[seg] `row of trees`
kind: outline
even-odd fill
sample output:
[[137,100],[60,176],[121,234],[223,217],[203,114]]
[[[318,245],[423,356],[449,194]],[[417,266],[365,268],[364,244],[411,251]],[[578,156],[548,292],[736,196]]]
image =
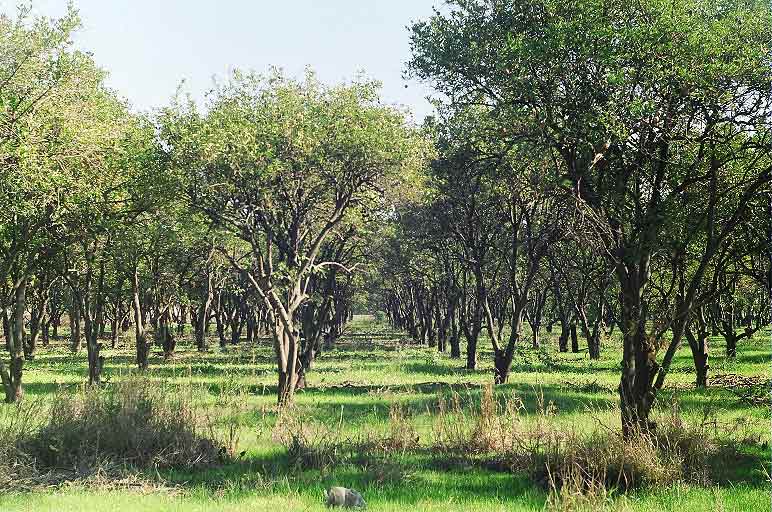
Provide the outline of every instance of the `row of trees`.
[[598,357],[601,338],[617,327],[623,348],[619,389],[623,428],[626,433],[650,429],[649,413],[683,339],[692,348],[699,386],[707,383],[708,335],[720,333],[727,339],[728,356],[734,356],[737,339],[750,336],[770,319],[770,254],[772,243],[772,13],[768,2],[707,0],[619,2],[604,0],[452,0],[447,11],[412,26],[412,75],[430,82],[443,97],[434,125],[439,155],[431,168],[430,190],[425,200],[399,212],[398,229],[384,253],[383,303],[393,323],[442,350],[449,343],[452,356],[460,356],[459,338],[466,339],[467,368],[475,368],[478,338],[484,330],[493,346],[495,383],[505,382],[526,321],[536,347],[541,324],[560,323],[559,347],[565,351],[571,334],[576,349],[576,324],[586,340],[590,357]]
[[58,20],[33,18],[23,9],[17,18],[0,18],[0,117],[2,128],[0,143],[0,305],[8,357],[0,359],[0,373],[7,402],[21,398],[25,359],[34,357],[40,337],[45,345],[67,312],[73,352],[85,342],[91,384],[101,383],[103,341],[109,331],[113,347],[120,333],[133,325],[137,367],[146,370],[151,347],[158,344],[167,358],[173,355],[176,339],[189,321],[198,350],[206,350],[206,333],[214,323],[222,347],[266,333],[273,340],[279,377],[278,401],[290,401],[317,353],[336,339],[350,314],[356,280],[353,270],[368,261],[368,241],[378,229],[377,214],[387,206],[385,198],[419,172],[430,149],[421,133],[407,125],[403,112],[378,102],[378,84],[364,80],[330,88],[319,83],[311,72],[301,81],[284,78],[278,70],[265,77],[236,73],[210,93],[204,112],[183,96],[153,116],[136,114],[104,84],[105,75],[88,55],[73,49],[69,38],[80,23],[75,10]]
[[0,303],[8,357],[0,360],[0,375],[8,402],[21,397],[24,364],[67,310],[75,351],[85,339],[90,383],[100,383],[103,335],[134,327],[137,367],[145,369],[154,342],[170,357],[181,327],[190,322],[198,349],[205,350],[208,325],[214,324],[222,346],[266,333],[272,341],[276,357],[279,403],[289,402],[317,355],[340,334],[365,275],[381,289],[380,299],[393,324],[458,358],[465,342],[467,368],[474,369],[483,332],[492,345],[495,383],[505,383],[524,332],[537,347],[541,329],[560,325],[559,349],[579,351],[579,338],[585,338],[590,358],[599,357],[603,339],[616,330],[623,346],[619,392],[625,433],[650,429],[650,411],[680,344],[691,345],[699,385],[707,383],[708,335],[721,332],[732,357],[737,342],[769,322],[772,152],[772,12],[762,0],[646,0],[634,3],[605,0],[452,0],[447,10],[411,27],[411,74],[432,83],[441,96],[437,115],[420,130],[407,123],[404,112],[379,102],[377,84],[363,79],[330,88],[310,74],[297,81],[275,71],[264,77],[237,72],[210,92],[204,110],[183,95],[153,116],[133,113],[104,83],[104,72],[69,42],[78,20],[74,10],[60,20],[35,19],[26,14],[0,20]]

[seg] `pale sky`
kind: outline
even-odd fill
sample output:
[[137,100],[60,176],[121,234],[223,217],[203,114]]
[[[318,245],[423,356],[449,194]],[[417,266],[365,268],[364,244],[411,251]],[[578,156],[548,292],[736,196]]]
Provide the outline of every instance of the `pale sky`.
[[[402,74],[410,54],[407,24],[431,16],[433,6],[441,7],[442,0],[109,0],[74,0],[85,27],[74,37],[77,47],[91,52],[99,65],[110,72],[109,84],[139,110],[150,110],[167,104],[182,79],[186,79],[186,88],[199,102],[211,85],[213,76],[225,76],[233,68],[266,72],[272,64],[282,68],[290,76],[300,76],[309,65],[325,83],[336,83],[353,78],[358,71],[364,71],[367,77],[383,82],[382,99],[388,103],[407,106],[419,121],[434,109],[424,98],[432,92],[420,83],[403,81]],[[34,12],[49,16],[59,16],[66,10],[67,0],[32,0]],[[13,13],[20,0],[0,0],[0,12]]]

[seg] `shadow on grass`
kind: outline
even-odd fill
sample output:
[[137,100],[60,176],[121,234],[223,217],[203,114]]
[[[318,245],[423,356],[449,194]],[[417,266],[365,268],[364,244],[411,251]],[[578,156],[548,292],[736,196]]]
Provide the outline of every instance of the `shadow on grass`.
[[451,366],[426,361],[428,362],[416,362],[403,364],[401,368],[408,373],[412,373],[439,376],[454,376],[474,374],[477,370],[468,370],[459,365],[457,366]]
[[[321,498],[323,490],[335,485],[342,485],[360,490],[371,504],[381,501],[395,502],[413,505],[430,500],[460,499],[464,501],[526,502],[533,503],[538,511],[543,506],[547,496],[540,484],[521,472],[511,473],[503,465],[500,470],[472,465],[456,465],[444,455],[427,448],[413,454],[382,457],[363,455],[358,462],[335,465],[321,469],[302,469],[295,466],[284,450],[276,450],[267,455],[253,456],[241,461],[201,470],[185,469],[167,470],[157,473],[167,484],[203,489],[214,494],[230,493],[236,495],[269,492],[296,492]],[[759,447],[744,447],[726,459],[714,461],[711,470],[714,485],[729,486],[741,484],[765,490],[769,483],[762,469],[768,465],[769,452]]]
[[157,473],[169,485],[203,489],[211,493],[236,495],[267,492],[294,492],[319,498],[321,504],[324,490],[332,486],[341,485],[358,489],[371,505],[383,501],[412,505],[429,500],[450,500],[496,502],[533,502],[537,510],[544,506],[547,495],[525,476],[476,468],[435,470],[436,465],[425,456],[381,460],[378,465],[363,460],[363,465],[345,464],[332,468],[302,470],[294,467],[285,452],[276,453],[200,471],[188,470],[168,470]]

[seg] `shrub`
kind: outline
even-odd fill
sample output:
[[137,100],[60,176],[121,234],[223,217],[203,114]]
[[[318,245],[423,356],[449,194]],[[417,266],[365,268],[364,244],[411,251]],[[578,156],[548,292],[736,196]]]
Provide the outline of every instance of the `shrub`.
[[316,469],[324,473],[343,465],[349,465],[357,467],[363,472],[366,479],[375,484],[381,484],[385,482],[404,482],[412,478],[412,470],[401,462],[401,456],[418,448],[418,435],[405,408],[397,403],[390,407],[388,428],[385,432],[363,431],[355,435],[347,435],[344,430],[342,420],[336,425],[331,427],[309,417],[296,407],[285,407],[280,411],[273,433],[273,440],[283,445],[287,451],[289,465],[296,470]]
[[[675,401],[659,420],[656,432],[623,438],[617,426],[603,426],[599,417],[595,418],[598,426],[579,433],[571,427],[555,423],[555,405],[546,404],[538,391],[537,409],[530,414],[516,395],[495,396],[491,386],[482,388],[479,405],[464,406],[472,401],[470,396],[462,397],[458,392],[439,400],[433,432],[432,450],[457,465],[473,465],[514,472],[525,472],[541,487],[551,492],[551,500],[557,502],[575,497],[578,504],[596,503],[612,494],[634,489],[670,486],[679,482],[707,485],[713,484],[724,467],[731,466],[742,457],[741,446],[751,444],[760,445],[762,441],[739,429],[717,424],[707,413],[701,422],[691,423],[684,420]],[[620,413],[615,410],[611,413],[618,418]]]
[[0,406],[0,489],[6,489],[18,487],[26,488],[26,482],[35,476],[35,466],[34,461],[23,449],[24,444],[39,427],[44,412],[41,401],[26,400],[13,404]]
[[572,436],[549,452],[532,454],[531,472],[534,479],[552,490],[565,488],[574,493],[597,495],[604,495],[609,490],[627,491],[634,488],[664,486],[679,480],[682,475],[679,461],[659,451],[655,442],[650,437],[640,436],[626,441],[616,434],[594,432],[586,437]]
[[130,379],[104,388],[87,388],[76,394],[59,392],[44,424],[25,444],[26,449],[40,465],[52,467],[94,466],[107,461],[139,466],[191,466],[211,464],[223,457],[226,451],[201,433],[206,431],[189,399],[160,383],[142,379]]

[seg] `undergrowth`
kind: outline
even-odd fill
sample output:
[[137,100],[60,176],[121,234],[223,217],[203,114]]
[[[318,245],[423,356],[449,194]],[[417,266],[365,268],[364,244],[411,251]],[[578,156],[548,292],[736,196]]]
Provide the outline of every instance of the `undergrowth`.
[[138,470],[144,468],[199,467],[222,462],[232,457],[238,438],[234,429],[218,429],[212,423],[212,418],[194,406],[191,392],[172,390],[162,383],[147,379],[134,378],[102,387],[83,387],[75,393],[60,389],[51,405],[47,407],[36,401],[26,401],[8,408],[0,408],[4,416],[0,421],[0,489],[31,489],[38,485],[53,485],[66,481],[90,479],[94,482],[110,480],[140,479]]
[[539,396],[535,410],[529,412],[520,398],[515,395],[495,396],[491,386],[484,386],[478,401],[469,393],[451,392],[437,401],[430,437],[421,442],[408,410],[396,401],[391,403],[387,429],[354,430],[343,427],[343,415],[336,425],[325,425],[296,407],[280,411],[273,434],[274,439],[286,448],[290,465],[297,470],[319,469],[324,474],[339,466],[350,464],[365,470],[376,468],[382,474],[372,477],[376,481],[405,481],[416,461],[435,467],[478,467],[527,475],[539,486],[549,492],[549,503],[552,508],[569,510],[583,506],[598,505],[631,490],[661,488],[682,484],[709,486],[716,482],[723,468],[741,459],[743,447],[759,446],[761,441],[748,426],[719,424],[712,414],[706,413],[702,421],[690,423],[685,420],[676,401],[667,405],[659,416],[657,432],[636,434],[625,438],[618,429],[604,424],[596,413],[596,426],[581,431],[555,421],[556,407]]

